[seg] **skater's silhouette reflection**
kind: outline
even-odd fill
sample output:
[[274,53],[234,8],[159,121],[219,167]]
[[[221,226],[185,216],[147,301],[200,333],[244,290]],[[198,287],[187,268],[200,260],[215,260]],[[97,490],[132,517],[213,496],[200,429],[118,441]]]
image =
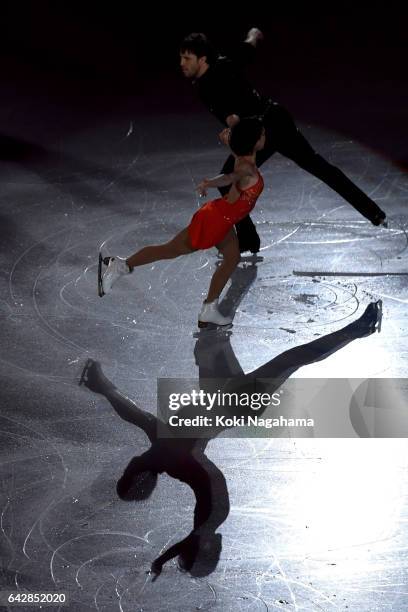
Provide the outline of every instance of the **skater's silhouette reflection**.
[[[121,393],[104,375],[99,363],[88,359],[81,380],[89,389],[106,397],[120,417],[143,430],[149,438],[151,445],[148,451],[132,459],[117,484],[117,491],[121,499],[129,501],[149,498],[157,481],[157,475],[164,472],[190,486],[196,498],[193,529],[189,535],[163,552],[152,564],[152,571],[157,575],[168,560],[178,556],[181,568],[187,570],[194,576],[204,576],[210,574],[217,565],[221,550],[221,535],[216,533],[217,528],[224,522],[229,512],[229,497],[225,479],[222,473],[204,453],[210,438],[166,438],[157,436],[158,418],[141,409]],[[198,337],[194,352],[199,371],[200,379],[217,378],[236,378],[240,387],[256,378],[273,379],[273,385],[279,386],[300,367],[322,360],[355,339],[370,335],[377,329],[380,313],[379,303],[372,302],[360,318],[342,329],[313,341],[286,351],[250,373],[244,374],[235,356],[230,343],[230,334],[225,332],[201,333]],[[191,415],[190,407],[186,407],[179,412]],[[221,432],[219,427],[212,437]]]
[[[143,430],[148,437],[151,444],[149,450],[131,460],[117,484],[117,492],[120,498],[127,501],[134,501],[148,498],[154,489],[158,474],[165,472],[170,476],[188,484],[193,491],[196,498],[196,504],[194,512],[194,528],[190,535],[166,551],[152,566],[153,571],[159,573],[163,564],[168,560],[179,555],[179,564],[183,569],[190,570],[193,575],[207,575],[216,568],[221,548],[221,536],[215,532],[219,525],[223,523],[229,513],[229,501],[225,479],[221,471],[203,454],[208,440],[161,438],[157,438],[157,420],[155,416],[141,409],[133,402],[118,391],[112,382],[103,374],[100,364],[89,359],[82,374],[81,382],[94,392],[104,395],[121,418]],[[206,551],[202,563],[198,562],[199,549]]]

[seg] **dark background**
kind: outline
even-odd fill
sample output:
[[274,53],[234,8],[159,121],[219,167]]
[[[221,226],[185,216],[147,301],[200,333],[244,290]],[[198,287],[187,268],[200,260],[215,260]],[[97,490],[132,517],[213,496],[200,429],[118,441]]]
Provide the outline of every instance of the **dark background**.
[[287,3],[284,10],[240,8],[233,5],[223,9],[221,4],[189,5],[184,6],[177,3],[163,8],[160,4],[119,2],[102,3],[89,0],[74,2],[40,0],[36,2],[15,2],[7,4],[3,10],[3,23],[2,44],[3,50],[38,65],[53,67],[68,73],[72,71],[115,80],[134,74],[149,76],[151,69],[170,70],[177,59],[177,42],[190,31],[205,31],[221,49],[226,49],[252,26],[260,27],[266,34],[264,51],[270,58],[270,67],[277,76],[283,77],[288,70],[297,72],[296,76],[328,77],[334,71],[352,68],[356,74],[361,69],[369,74],[392,75],[406,64],[407,12],[400,9],[393,9],[389,3],[370,3],[369,7],[357,2],[341,5],[341,10],[332,12],[333,4]]
[[192,31],[205,31],[221,51],[227,51],[234,43],[243,38],[250,27],[257,26],[265,32],[265,38],[251,76],[256,85],[288,107],[299,121],[314,123],[345,133],[379,150],[404,167],[408,162],[406,143],[408,139],[407,116],[407,14],[388,3],[343,3],[338,11],[333,11],[333,3],[290,3],[267,10],[232,4],[220,9],[221,4],[162,5],[121,2],[99,3],[92,0],[80,2],[47,1],[16,2],[3,4],[1,47],[3,80],[21,85],[22,95],[34,97],[39,94],[56,107],[69,97],[72,106],[94,107],[94,112],[105,112],[105,106],[111,107],[113,98],[132,97],[134,112],[197,111],[192,105],[189,85],[178,72],[178,43],[182,37]]

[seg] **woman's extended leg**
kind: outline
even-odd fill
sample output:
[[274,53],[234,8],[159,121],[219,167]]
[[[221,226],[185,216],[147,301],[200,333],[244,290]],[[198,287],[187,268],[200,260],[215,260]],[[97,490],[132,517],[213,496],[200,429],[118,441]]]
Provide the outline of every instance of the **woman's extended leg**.
[[170,241],[161,245],[157,245],[145,247],[135,253],[126,259],[116,256],[110,258],[108,266],[101,279],[102,289],[101,296],[110,292],[112,286],[121,276],[131,272],[134,267],[151,263],[159,260],[176,258],[176,257],[193,252],[194,250],[191,245],[187,227],[180,232]]
[[148,264],[156,261],[175,258],[179,256],[193,252],[194,250],[191,245],[188,233],[188,229],[186,227],[180,232],[169,242],[159,245],[148,246],[141,249],[125,260],[131,271],[136,266]]

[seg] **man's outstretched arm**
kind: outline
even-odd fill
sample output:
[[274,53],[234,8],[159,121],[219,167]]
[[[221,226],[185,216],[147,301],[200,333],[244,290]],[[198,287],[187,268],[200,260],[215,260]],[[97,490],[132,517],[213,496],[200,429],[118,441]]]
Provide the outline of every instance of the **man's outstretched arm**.
[[[240,46],[238,56],[235,57],[235,61],[242,65],[253,61],[256,47],[264,38],[263,32],[257,28],[251,28],[248,32],[246,38]],[[240,116],[236,114],[230,114],[224,119],[228,127],[221,131],[219,135],[219,139],[224,145],[228,145],[232,127],[240,121]]]

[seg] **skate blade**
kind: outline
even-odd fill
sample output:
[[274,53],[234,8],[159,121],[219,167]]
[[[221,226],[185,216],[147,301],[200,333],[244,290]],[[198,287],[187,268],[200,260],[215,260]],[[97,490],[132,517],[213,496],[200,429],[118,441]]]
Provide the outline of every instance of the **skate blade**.
[[86,384],[87,380],[87,374],[89,369],[93,363],[93,360],[89,358],[88,358],[86,362],[82,371],[79,383],[78,382],[79,386]]
[[103,291],[102,276],[102,264],[104,260],[103,259],[101,253],[99,253],[98,270],[98,293],[99,297],[103,297],[106,293]]
[[381,299],[376,302],[377,310],[377,320],[376,325],[375,327],[379,334],[381,332],[382,320],[383,311],[382,310],[382,301]]
[[[260,263],[264,261],[264,257],[258,253],[256,253],[245,255],[241,253],[240,259],[240,263],[252,263],[250,264]],[[218,260],[223,260],[223,256],[219,251],[216,256]]]

